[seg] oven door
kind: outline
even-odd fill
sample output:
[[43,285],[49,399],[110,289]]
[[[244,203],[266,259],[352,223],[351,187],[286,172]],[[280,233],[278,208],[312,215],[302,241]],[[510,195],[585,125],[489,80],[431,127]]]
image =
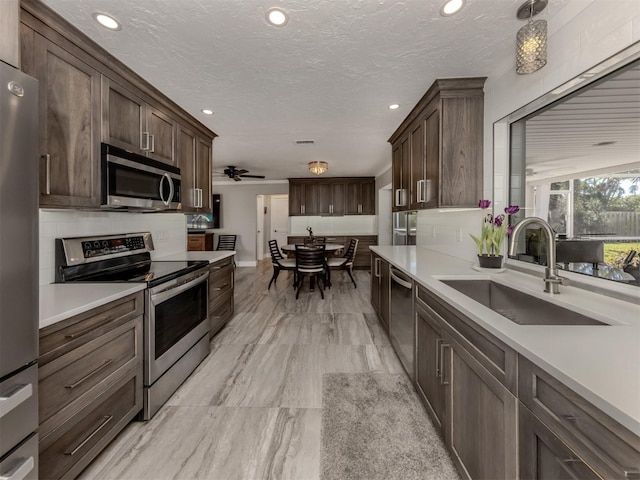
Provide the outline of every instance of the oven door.
[[147,290],[147,311],[145,315],[145,359],[144,384],[150,386],[208,332],[209,327],[208,316],[208,267]]

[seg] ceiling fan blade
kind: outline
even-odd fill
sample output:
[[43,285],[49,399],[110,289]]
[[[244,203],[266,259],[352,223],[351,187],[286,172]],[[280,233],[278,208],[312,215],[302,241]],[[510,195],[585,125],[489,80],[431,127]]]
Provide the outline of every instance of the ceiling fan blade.
[[240,179],[238,175],[236,175],[232,177],[234,181],[241,181],[241,177]]
[[242,175],[249,172],[249,170],[243,169],[238,169],[233,172],[237,175]]
[[246,178],[256,178],[263,179],[266,177],[263,175],[252,175],[242,174],[238,176],[240,176]]

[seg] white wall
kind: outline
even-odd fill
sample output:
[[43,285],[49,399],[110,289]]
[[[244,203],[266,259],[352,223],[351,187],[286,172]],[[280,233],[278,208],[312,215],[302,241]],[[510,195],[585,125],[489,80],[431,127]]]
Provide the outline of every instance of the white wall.
[[184,252],[186,248],[186,215],[179,213],[163,213],[143,214],[112,212],[55,211],[40,210],[39,216],[40,240],[39,281],[40,285],[53,283],[55,279],[55,238],[95,235],[141,232],[151,231],[155,249],[152,253],[152,259],[176,253]]
[[[504,117],[632,44],[640,39],[640,0],[572,0],[552,18],[545,17],[544,11],[539,17],[548,21],[548,64],[540,70],[532,74],[520,76],[515,73],[515,54],[504,62],[489,69],[492,73],[485,83],[484,148],[484,198],[493,199],[498,212],[505,206],[507,181],[502,161],[497,163],[495,173],[493,166],[494,154],[501,159],[508,158],[504,128],[495,132],[496,148],[494,152],[494,122]],[[423,245],[430,238],[439,237],[445,238],[451,231],[452,224],[458,221],[473,222],[470,214],[450,211],[420,213],[418,225],[418,242]],[[453,255],[470,259],[474,244],[463,231],[463,242],[453,242],[448,250]],[[468,228],[473,232],[474,228],[471,223]],[[472,76],[478,72],[468,72]],[[494,196],[494,182],[496,187]]]
[[288,182],[277,183],[255,182],[242,181],[231,184],[213,184],[213,193],[221,194],[221,228],[214,231],[215,235],[224,234],[238,234],[236,245],[237,256],[236,263],[240,266],[251,266],[256,264],[256,230],[257,220],[256,207],[257,195],[288,194]]

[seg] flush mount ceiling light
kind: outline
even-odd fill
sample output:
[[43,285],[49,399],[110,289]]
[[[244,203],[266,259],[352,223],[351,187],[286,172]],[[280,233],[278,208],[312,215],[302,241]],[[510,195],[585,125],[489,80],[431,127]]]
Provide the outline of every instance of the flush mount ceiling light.
[[202,109],[201,112],[207,115],[213,115],[214,112],[210,109]]
[[439,13],[443,16],[451,16],[457,13],[465,6],[466,0],[445,0],[442,5]]
[[392,110],[398,109],[400,105],[398,104],[392,104],[387,107]]
[[517,32],[516,45],[516,70],[517,74],[530,74],[542,68],[547,63],[547,22],[544,20],[533,21],[533,16],[541,12],[547,6],[547,0],[528,0],[517,10],[517,17],[520,19],[528,19],[528,23]]
[[92,15],[94,19],[102,26],[110,30],[117,31],[121,30],[122,27],[119,21],[112,16],[108,14],[98,12],[94,12]]
[[276,7],[274,7],[267,10],[266,14],[266,18],[268,22],[272,25],[280,27],[286,25],[288,21],[288,16],[285,11]]
[[328,171],[328,163],[323,161],[313,161],[315,162],[310,162],[308,165],[310,171],[315,174],[319,175]]

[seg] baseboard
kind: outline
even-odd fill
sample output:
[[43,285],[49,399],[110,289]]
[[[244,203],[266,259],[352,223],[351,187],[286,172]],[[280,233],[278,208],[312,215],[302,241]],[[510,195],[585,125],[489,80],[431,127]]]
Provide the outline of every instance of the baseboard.
[[253,261],[236,261],[236,265],[239,267],[255,267],[257,266],[257,262],[255,260]]

